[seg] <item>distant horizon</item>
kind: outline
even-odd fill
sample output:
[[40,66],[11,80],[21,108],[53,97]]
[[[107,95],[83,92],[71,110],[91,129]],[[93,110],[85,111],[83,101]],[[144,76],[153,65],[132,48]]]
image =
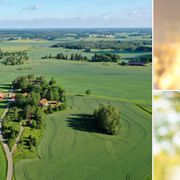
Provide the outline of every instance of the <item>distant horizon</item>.
[[47,28],[51,27],[56,28],[101,28],[112,27],[119,28],[128,27],[126,28],[137,27],[152,28],[152,0],[140,0],[136,1],[130,0],[125,1],[115,0],[93,0],[89,1],[79,0],[75,1],[71,0],[64,1],[52,0],[33,0],[29,1],[17,0],[0,0],[0,28]]
[[71,27],[65,28],[67,27],[61,28],[38,28],[32,27],[34,28],[0,28],[0,30],[3,29],[20,29],[18,30],[25,29],[152,29],[152,27],[106,27],[108,28],[104,27],[101,28],[97,27],[90,28],[86,27]]

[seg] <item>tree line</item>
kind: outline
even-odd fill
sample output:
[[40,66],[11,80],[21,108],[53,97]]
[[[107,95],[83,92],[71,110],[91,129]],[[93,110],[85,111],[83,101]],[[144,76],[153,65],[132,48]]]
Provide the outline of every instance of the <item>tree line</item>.
[[121,50],[128,50],[130,51],[135,50],[148,51],[152,51],[152,47],[146,48],[143,46],[148,45],[152,45],[152,40],[144,40],[140,41],[99,41],[95,42],[91,41],[86,42],[86,41],[75,42],[61,43],[57,43],[53,45],[52,44],[52,48],[56,48],[61,47],[69,49],[87,49],[85,48],[94,49],[113,49],[118,51]]
[[0,59],[6,58],[5,65],[14,65],[25,64],[23,63],[29,59],[28,55],[26,51],[10,52],[2,52],[4,51],[0,49]]
[[88,59],[87,56],[82,56],[80,52],[80,54],[76,53],[77,54],[72,53],[70,58],[68,59],[68,55],[66,54],[65,56],[63,53],[59,53],[55,56],[54,57],[50,54],[49,56],[47,55],[41,58],[44,59],[55,59],[70,60],[84,61],[85,59],[85,61],[98,62],[119,62],[121,58],[121,56],[108,52],[109,53],[105,53],[99,54],[95,53],[91,58],[92,59]]

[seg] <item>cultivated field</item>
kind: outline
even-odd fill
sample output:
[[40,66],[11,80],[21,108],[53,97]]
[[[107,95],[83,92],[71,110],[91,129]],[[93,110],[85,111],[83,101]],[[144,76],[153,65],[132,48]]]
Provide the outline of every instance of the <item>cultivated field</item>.
[[[51,77],[54,77],[60,85],[64,87],[68,94],[85,94],[86,89],[91,89],[93,95],[98,96],[105,97],[116,98],[127,101],[146,102],[152,102],[151,93],[151,66],[139,67],[128,67],[121,66],[116,63],[107,63],[111,66],[105,66],[100,63],[76,62],[61,60],[33,60],[33,63],[28,64],[24,65],[14,66],[6,66],[1,63],[0,67],[3,67],[0,75],[2,78],[0,81],[5,83],[10,84],[12,80],[19,75],[24,75],[33,73],[37,76],[41,76],[43,74],[49,81]],[[16,70],[21,67],[25,67],[32,68],[29,70]]]
[[[38,147],[38,157],[31,159],[19,161],[15,164],[15,176],[17,180],[30,179],[125,179],[137,179],[142,180],[151,173],[151,119],[152,117],[146,113],[131,105],[132,101],[141,104],[151,110],[152,69],[151,65],[143,67],[137,67],[121,66],[116,63],[108,63],[104,66],[103,63],[96,63],[59,60],[47,60],[39,59],[43,56],[51,54],[54,56],[58,53],[62,52],[70,57],[70,53],[81,53],[81,55],[91,57],[94,52],[86,53],[81,51],[59,48],[43,48],[46,46],[51,45],[44,42],[31,43],[19,42],[8,42],[3,44],[2,48],[4,51],[9,50],[23,50],[23,47],[29,49],[30,62],[24,65],[12,66],[5,66],[0,59],[0,92],[4,91],[8,91],[11,83],[18,75],[25,75],[34,73],[36,77],[44,75],[48,81],[52,76],[56,79],[58,84],[64,87],[67,93],[68,104],[73,109],[46,116],[46,128],[45,133]],[[106,105],[111,104],[119,109],[121,113],[121,127],[117,136],[112,136],[98,133],[94,125],[92,118],[93,111],[101,103]],[[133,58],[138,58],[141,56],[148,55],[148,53],[126,52],[113,52],[120,55],[123,60],[129,60]],[[89,97],[84,96],[86,89],[92,90],[92,95]],[[29,135],[29,129],[24,135],[26,139]],[[26,68],[31,68],[28,70],[16,70],[19,68]]]
[[[144,179],[149,174],[151,173],[151,157],[152,153],[151,149],[151,116],[133,107],[131,103],[127,102],[82,96],[68,96],[68,103],[72,108],[72,110],[53,114],[46,117],[46,131],[38,147],[39,159],[18,161],[15,165],[15,175],[16,179],[98,179]],[[92,114],[95,107],[102,103],[107,105],[110,104],[116,106],[121,113],[122,116],[121,121],[121,127],[117,136],[112,136],[99,133],[92,118]]]

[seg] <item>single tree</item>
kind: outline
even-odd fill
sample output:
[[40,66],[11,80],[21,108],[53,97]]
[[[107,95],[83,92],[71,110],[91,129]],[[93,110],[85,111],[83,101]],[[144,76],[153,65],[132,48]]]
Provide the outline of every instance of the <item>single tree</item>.
[[88,95],[92,94],[91,93],[91,90],[89,88],[85,93]]

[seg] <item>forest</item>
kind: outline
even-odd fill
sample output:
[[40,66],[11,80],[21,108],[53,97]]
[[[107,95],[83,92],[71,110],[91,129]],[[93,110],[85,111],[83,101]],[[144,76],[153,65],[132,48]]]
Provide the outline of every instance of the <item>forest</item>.
[[62,48],[75,49],[87,49],[85,48],[94,49],[113,49],[118,51],[121,50],[127,50],[131,51],[135,50],[142,51],[152,51],[152,47],[150,46],[145,46],[148,45],[152,45],[152,41],[150,40],[145,40],[141,41],[96,41],[98,42],[88,41],[73,42],[63,43],[59,43],[52,45],[53,48],[64,47]]

